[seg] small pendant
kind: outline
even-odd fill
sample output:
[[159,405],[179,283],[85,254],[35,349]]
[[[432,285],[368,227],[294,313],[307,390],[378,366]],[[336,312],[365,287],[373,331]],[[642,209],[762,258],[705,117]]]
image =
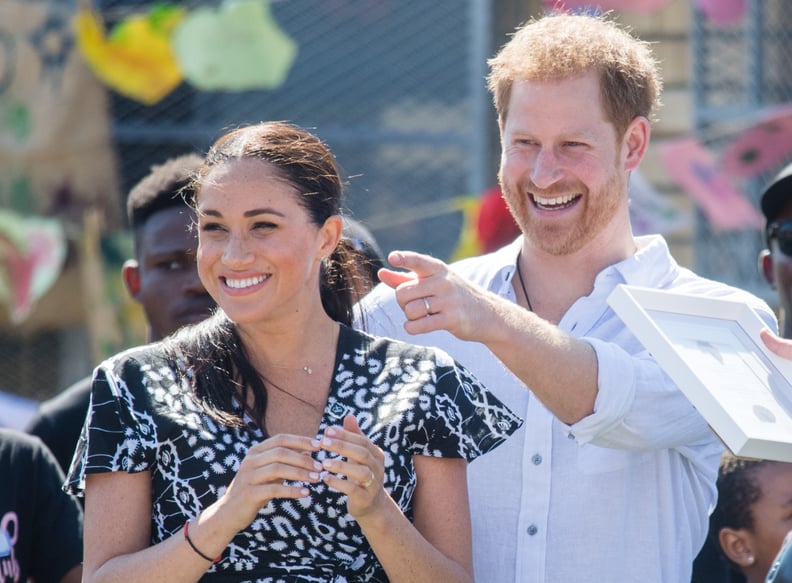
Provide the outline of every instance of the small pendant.
[[306,364],[303,368],[304,372],[309,375],[313,374],[312,373],[312,369],[307,365]]
[[348,413],[347,407],[337,402],[333,402],[329,408],[329,413],[332,418],[337,419],[341,419]]

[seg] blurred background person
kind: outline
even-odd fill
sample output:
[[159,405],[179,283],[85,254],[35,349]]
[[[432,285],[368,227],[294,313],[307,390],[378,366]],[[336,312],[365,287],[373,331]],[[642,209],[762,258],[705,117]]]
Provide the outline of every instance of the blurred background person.
[[[186,199],[190,194],[189,183],[204,159],[196,154],[185,154],[153,167],[148,175],[130,190],[126,205],[128,221],[133,232],[134,256],[123,263],[122,274],[125,286],[131,297],[141,305],[147,322],[149,342],[159,340],[185,325],[197,322],[209,316],[215,304],[200,282],[196,267],[197,235],[193,227],[195,216]],[[28,432],[41,438],[54,454],[64,473],[68,471],[88,408],[91,376],[80,380],[43,403],[27,428]]]
[[51,453],[39,439],[17,430],[0,428],[0,583],[80,583],[82,571],[82,512],[75,499],[61,489],[64,478],[63,473]]
[[348,241],[353,252],[359,256],[357,262],[360,269],[360,274],[365,282],[365,294],[379,282],[377,273],[385,264],[384,256],[377,241],[369,229],[359,221],[348,217],[344,217],[342,238]]
[[[764,234],[766,248],[760,251],[758,261],[759,272],[778,295],[779,335],[784,338],[792,338],[792,242],[792,163],[783,168],[766,187],[760,198],[760,207],[765,217]],[[720,536],[720,523],[726,520],[733,529],[741,528],[750,534],[755,522],[747,501],[731,491],[726,492],[727,502],[720,493],[721,478],[719,478],[719,498],[716,509],[718,516],[711,516],[709,533],[702,548],[694,561],[691,583],[742,583],[746,581],[745,571],[737,560],[736,545],[732,545],[731,556],[727,555]],[[721,473],[727,472],[731,475],[722,478],[730,488],[740,488],[740,494],[757,498],[762,496],[759,471],[755,466],[759,461],[736,461],[730,453],[726,452],[722,460]],[[760,564],[759,568],[745,564],[755,574],[769,566]],[[756,554],[751,554],[740,558],[744,563],[749,555],[756,561]],[[727,504],[738,504],[740,508],[727,508]],[[728,541],[742,540],[729,535]],[[780,546],[781,539],[773,541]],[[756,528],[764,528],[761,523]]]
[[792,164],[788,164],[765,189],[760,200],[760,205],[766,220],[765,227],[765,236],[766,248],[759,253],[759,269],[764,278],[777,293],[779,305],[779,327],[780,335],[785,338],[792,338]]

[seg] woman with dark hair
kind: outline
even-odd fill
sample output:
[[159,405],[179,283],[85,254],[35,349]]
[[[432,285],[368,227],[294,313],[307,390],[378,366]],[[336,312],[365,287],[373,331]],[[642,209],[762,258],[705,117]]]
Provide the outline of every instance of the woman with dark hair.
[[332,154],[317,137],[289,123],[261,123],[232,131],[214,143],[194,183],[199,235],[198,268],[202,282],[220,307],[214,316],[161,342],[123,352],[100,365],[94,373],[91,411],[68,479],[71,491],[85,491],[85,581],[254,581],[259,582],[472,581],[471,540],[466,481],[466,463],[499,445],[521,422],[446,353],[364,334],[350,327],[360,271],[342,236],[342,182]]

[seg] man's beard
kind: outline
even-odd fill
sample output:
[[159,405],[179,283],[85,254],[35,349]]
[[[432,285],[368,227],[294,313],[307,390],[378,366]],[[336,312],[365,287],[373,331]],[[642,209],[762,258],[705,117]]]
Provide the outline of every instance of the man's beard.
[[[551,189],[540,189],[529,180],[523,180],[517,189],[505,181],[501,173],[500,181],[505,200],[514,218],[527,240],[535,247],[551,255],[560,256],[574,254],[608,227],[626,196],[623,185],[615,173],[599,192],[592,193],[582,183],[554,185]],[[574,193],[582,195],[574,204],[585,205],[582,218],[573,224],[568,223],[551,225],[544,219],[537,218],[533,212],[533,200],[529,193],[548,198],[553,198]]]

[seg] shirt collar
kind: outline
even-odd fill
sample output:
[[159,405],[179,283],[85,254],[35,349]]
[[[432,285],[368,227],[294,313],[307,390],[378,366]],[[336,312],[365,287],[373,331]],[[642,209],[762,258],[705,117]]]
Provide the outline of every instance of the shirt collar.
[[671,255],[665,239],[660,235],[646,235],[635,237],[637,249],[633,255],[605,269],[600,275],[617,273],[622,282],[637,286],[657,288],[667,287],[667,283],[677,277],[679,273],[679,266]]

